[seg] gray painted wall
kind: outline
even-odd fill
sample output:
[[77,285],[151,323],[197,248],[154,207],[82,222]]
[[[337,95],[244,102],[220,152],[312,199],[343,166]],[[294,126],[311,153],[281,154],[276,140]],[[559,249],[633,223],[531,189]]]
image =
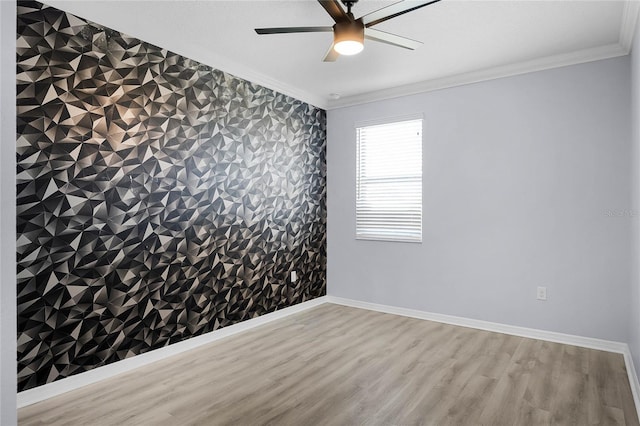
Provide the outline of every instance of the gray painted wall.
[[0,203],[0,274],[0,425],[9,426],[17,424],[16,413],[16,272],[15,255],[16,251],[15,240],[16,225],[15,202],[15,122],[16,118],[15,103],[15,71],[16,1],[0,1]]
[[640,114],[640,31],[636,31],[634,42],[634,49],[631,55],[631,92],[632,100],[631,115],[632,137],[632,154],[631,158],[632,168],[632,200],[633,210],[636,214],[632,221],[632,267],[630,307],[630,330],[629,343],[636,371],[640,373],[640,265],[639,261],[640,255],[640,211],[640,123],[638,118]]
[[[611,340],[628,341],[630,258],[630,190],[629,57],[622,57],[329,111],[328,116],[328,294],[352,299]],[[424,113],[423,190],[423,244],[355,241],[355,122],[415,113]],[[536,286],[548,287],[548,301],[536,301]]]

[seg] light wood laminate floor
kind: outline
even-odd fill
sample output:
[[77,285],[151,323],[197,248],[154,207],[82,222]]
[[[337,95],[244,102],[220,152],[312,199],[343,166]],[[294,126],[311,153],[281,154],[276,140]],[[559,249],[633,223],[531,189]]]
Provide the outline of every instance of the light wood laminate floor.
[[412,424],[440,425],[639,425],[622,355],[329,304],[318,307],[113,378],[19,410],[19,425],[252,425],[256,424],[291,425]]

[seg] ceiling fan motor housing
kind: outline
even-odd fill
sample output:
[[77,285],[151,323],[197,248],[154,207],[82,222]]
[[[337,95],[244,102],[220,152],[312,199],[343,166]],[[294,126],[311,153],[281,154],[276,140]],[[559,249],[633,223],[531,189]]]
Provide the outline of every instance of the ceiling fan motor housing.
[[347,21],[339,22],[334,25],[334,45],[344,42],[359,42],[361,46],[364,42],[364,37],[365,27],[361,19],[351,21]]

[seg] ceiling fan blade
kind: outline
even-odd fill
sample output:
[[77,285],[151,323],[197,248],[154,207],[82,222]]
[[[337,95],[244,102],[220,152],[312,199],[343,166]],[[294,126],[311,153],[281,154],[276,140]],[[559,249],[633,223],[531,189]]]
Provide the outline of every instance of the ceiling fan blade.
[[440,1],[441,0],[418,0],[412,1],[400,1],[370,13],[360,18],[367,28],[393,18]]
[[339,58],[340,54],[334,50],[334,44],[332,43],[323,60],[325,62],[334,62]]
[[414,40],[404,37],[393,34],[370,28],[365,28],[365,38],[375,41],[411,50],[415,50],[423,44],[422,42]]
[[268,34],[298,33],[323,32],[332,32],[334,28],[330,27],[278,27],[274,28],[255,28],[256,33],[261,35]]
[[353,20],[347,14],[337,0],[317,0],[321,5],[333,19],[336,23],[340,22],[349,21]]

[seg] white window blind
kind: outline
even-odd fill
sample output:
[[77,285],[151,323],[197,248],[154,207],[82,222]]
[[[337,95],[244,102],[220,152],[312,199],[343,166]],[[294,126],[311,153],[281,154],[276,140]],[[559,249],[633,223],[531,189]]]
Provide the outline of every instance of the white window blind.
[[422,119],[408,120],[357,128],[356,236],[359,239],[417,242],[422,242]]

